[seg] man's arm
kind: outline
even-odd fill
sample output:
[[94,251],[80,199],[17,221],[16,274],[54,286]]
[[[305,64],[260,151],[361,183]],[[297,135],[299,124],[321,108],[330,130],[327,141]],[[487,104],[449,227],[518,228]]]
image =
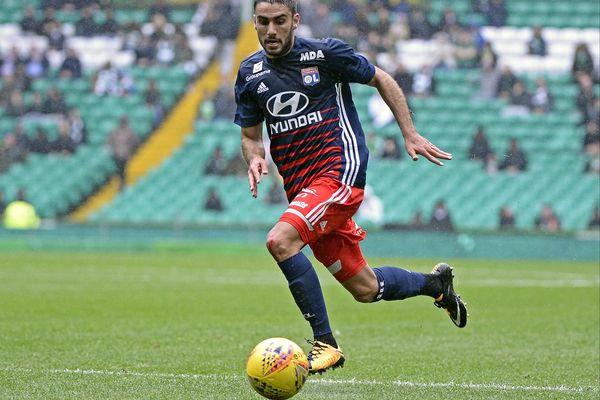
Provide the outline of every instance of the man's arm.
[[251,192],[253,197],[256,198],[258,194],[258,185],[260,182],[261,175],[267,175],[268,173],[267,163],[265,159],[265,151],[262,139],[262,122],[257,125],[252,127],[246,127],[241,129],[242,135],[242,153],[244,158],[248,164],[248,179]]
[[422,155],[432,162],[438,165],[444,165],[438,158],[448,160],[453,159],[451,154],[441,150],[419,134],[415,129],[407,102],[403,92],[395,81],[389,74],[375,66],[375,74],[372,80],[368,84],[376,88],[379,93],[391,110],[400,128],[404,138],[406,150],[414,161],[418,160],[418,154]]

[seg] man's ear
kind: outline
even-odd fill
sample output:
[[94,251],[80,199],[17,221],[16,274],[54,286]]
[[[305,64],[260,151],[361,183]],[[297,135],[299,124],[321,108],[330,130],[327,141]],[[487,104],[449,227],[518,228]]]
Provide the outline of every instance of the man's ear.
[[300,14],[296,13],[293,17],[292,29],[294,30],[298,28],[300,23]]

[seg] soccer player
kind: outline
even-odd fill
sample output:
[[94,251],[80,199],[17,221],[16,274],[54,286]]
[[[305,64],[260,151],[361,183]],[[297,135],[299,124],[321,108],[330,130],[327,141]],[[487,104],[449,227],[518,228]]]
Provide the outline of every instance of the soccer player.
[[313,330],[312,348],[308,355],[310,372],[315,373],[342,366],[345,358],[332,333],[320,284],[315,270],[301,250],[308,244],[317,260],[360,302],[368,303],[383,300],[400,300],[419,295],[432,296],[435,305],[446,310],[455,325],[462,328],[468,323],[465,305],[454,291],[452,267],[444,263],[437,264],[430,275],[387,266],[372,269],[363,257],[359,244],[366,234],[352,219],[363,198],[368,157],[364,134],[353,103],[349,82],[355,82],[374,86],[392,111],[403,135],[406,149],[411,158],[416,161],[420,155],[437,165],[443,165],[442,160],[452,160],[452,155],[439,149],[419,134],[414,127],[404,94],[389,74],[374,66],[345,43],[336,39],[313,40],[294,36],[300,22],[296,0],[254,0],[254,23],[262,49],[246,58],[240,65],[235,86],[237,107],[235,121],[241,128],[243,154],[248,164],[248,179],[252,196],[257,197],[261,176],[268,173],[262,136],[264,121],[270,138],[270,154],[283,178],[289,206],[268,234],[266,245],[288,281],[290,291],[301,312]]

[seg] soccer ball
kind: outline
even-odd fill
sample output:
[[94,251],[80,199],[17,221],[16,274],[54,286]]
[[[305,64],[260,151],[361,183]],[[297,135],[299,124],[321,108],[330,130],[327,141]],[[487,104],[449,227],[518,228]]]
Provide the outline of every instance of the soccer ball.
[[251,386],[263,397],[276,400],[290,398],[300,391],[308,377],[308,359],[300,347],[294,342],[284,338],[269,338],[257,344],[250,354],[247,362],[246,371]]

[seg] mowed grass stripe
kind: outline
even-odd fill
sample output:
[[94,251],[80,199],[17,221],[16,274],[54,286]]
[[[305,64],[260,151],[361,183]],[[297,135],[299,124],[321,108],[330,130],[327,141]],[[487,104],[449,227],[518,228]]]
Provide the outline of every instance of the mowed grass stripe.
[[[565,385],[555,386],[519,386],[497,383],[466,383],[450,382],[446,383],[401,381],[397,380],[387,381],[352,379],[337,379],[309,378],[309,384],[335,385],[380,386],[399,386],[425,388],[447,388],[496,390],[501,391],[528,391],[551,392],[581,393],[586,391],[593,392],[598,392],[598,388],[569,387]],[[23,368],[3,368],[2,371],[8,373],[61,374],[92,375],[100,375],[149,378],[209,380],[224,382],[231,382],[246,381],[243,376],[231,374],[198,374],[176,373],[124,371],[113,371],[77,369],[60,369],[38,370]]]

